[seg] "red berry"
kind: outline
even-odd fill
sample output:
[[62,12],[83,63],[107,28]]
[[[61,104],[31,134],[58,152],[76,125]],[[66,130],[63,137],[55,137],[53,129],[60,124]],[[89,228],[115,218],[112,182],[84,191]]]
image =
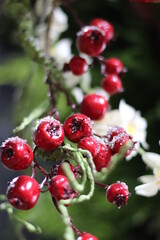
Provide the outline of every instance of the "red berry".
[[113,40],[114,34],[114,29],[112,24],[107,21],[103,19],[97,18],[93,19],[90,23],[90,25],[96,26],[97,27],[104,33],[105,37],[106,44],[107,43],[109,43],[112,38]]
[[79,141],[81,138],[90,136],[92,134],[93,122],[92,123],[91,119],[84,115],[79,113],[69,116],[65,121],[64,124],[64,128],[65,134],[68,139],[73,142],[79,142]]
[[[66,176],[66,175],[62,167],[63,162],[62,164],[61,162],[61,164],[57,166],[56,176],[57,175],[62,175]],[[70,169],[75,176],[74,171],[74,166],[68,162],[68,163],[70,167]]]
[[38,182],[33,178],[32,177],[23,175],[15,178],[10,183],[7,189],[7,193],[6,193],[9,203],[14,207],[18,209],[25,210],[27,210],[33,208],[38,200],[40,192]]
[[124,67],[122,61],[120,59],[116,58],[109,58],[109,59],[105,61],[106,67],[105,65],[106,69],[105,68],[106,72],[106,73],[111,74],[117,74],[117,75],[123,72]]
[[108,164],[109,165],[112,155],[112,153],[109,147],[104,143],[100,143],[100,149],[98,153],[95,158],[93,158],[94,163],[97,171],[99,172],[103,169],[101,168],[107,168]]
[[[124,146],[128,141],[132,140],[132,137],[130,135],[123,133],[121,134],[116,135],[118,136],[114,136],[112,140],[109,144],[111,149],[113,153],[117,153],[121,150],[119,149]],[[133,149],[133,145],[132,147],[128,149],[124,155],[127,156],[129,156]],[[134,146],[134,143],[133,144]]]
[[111,127],[108,129],[106,137],[107,137],[108,141],[112,141],[113,137],[114,137],[120,134],[127,134],[127,133],[124,129],[124,128],[118,126],[114,126],[112,127]]
[[109,75],[105,78],[103,79],[102,84],[103,89],[107,92],[112,95],[113,94],[119,93],[123,91],[122,83],[120,78],[116,75],[115,74],[111,74]]
[[18,137],[14,137],[7,139],[3,144],[2,142],[1,151],[0,149],[1,160],[5,167],[6,167],[13,170],[23,170],[27,168],[31,165],[33,158],[33,153],[31,148],[27,143],[26,141]]
[[104,35],[99,28],[92,26],[87,26],[83,28],[82,29],[77,35],[77,46],[79,50],[80,51],[90,56],[97,56],[101,54],[104,50],[106,46],[105,39]]
[[83,236],[78,237],[77,240],[98,240],[98,238],[94,236],[89,233],[85,233],[85,232],[81,235]]
[[81,112],[89,117],[93,120],[98,120],[102,119],[106,111],[108,104],[107,99],[103,96],[96,94],[89,94],[85,96],[81,104]]
[[83,150],[88,150],[91,154],[93,158],[96,156],[100,149],[100,145],[95,137],[91,136],[89,137],[85,137],[80,140],[78,144],[78,148],[85,149]]
[[119,208],[120,208],[122,204],[127,204],[127,201],[130,195],[128,188],[128,186],[123,182],[118,182],[113,184],[108,187],[106,193],[106,197],[108,200],[110,202],[117,205],[118,207]]
[[38,147],[44,150],[53,150],[57,148],[63,142],[64,136],[64,131],[62,126],[60,122],[52,117],[50,116],[49,116],[40,120],[40,121],[34,133],[34,135],[33,139],[37,147]]
[[73,74],[77,75],[81,75],[85,73],[85,71],[86,73],[88,69],[88,65],[85,59],[81,57],[77,56],[75,56],[70,60],[69,64],[70,70],[71,70]]
[[49,188],[50,194],[51,192],[52,197],[56,198],[57,202],[58,201],[62,199],[69,199],[73,198],[77,195],[75,191],[71,189],[68,179],[63,175],[57,175],[53,177],[52,177]]

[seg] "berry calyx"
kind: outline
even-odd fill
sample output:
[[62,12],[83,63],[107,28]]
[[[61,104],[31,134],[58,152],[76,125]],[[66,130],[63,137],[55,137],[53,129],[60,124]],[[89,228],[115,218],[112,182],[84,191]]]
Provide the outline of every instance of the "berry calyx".
[[86,73],[88,69],[88,65],[85,59],[81,57],[77,56],[73,56],[69,63],[69,65],[70,69],[74,75],[81,75],[85,73],[85,71]]
[[50,116],[49,116],[40,120],[40,121],[38,124],[34,133],[33,139],[37,147],[44,150],[53,150],[57,148],[63,142],[64,136],[64,131],[62,126],[60,122],[52,117]]
[[125,184],[127,183],[122,182],[118,182],[113,184],[112,184],[107,188],[106,193],[106,197],[108,200],[110,202],[117,205],[118,209],[119,208],[124,204],[127,204],[127,201],[130,195],[128,188],[129,187]]
[[99,28],[92,26],[84,26],[86,27],[82,28],[80,32],[78,32],[77,37],[77,47],[79,50],[80,51],[90,56],[97,56],[101,54],[104,50],[106,46],[105,38],[103,33]]
[[109,74],[117,74],[117,75],[123,72],[124,68],[124,66],[121,60],[117,58],[110,58],[106,60],[105,63],[105,72]]
[[65,134],[68,139],[73,142],[79,142],[79,141],[81,138],[90,136],[92,133],[93,123],[90,118],[89,118],[83,114],[78,113],[70,116],[65,120],[64,124],[64,128]]
[[22,175],[13,179],[12,182],[10,182],[6,193],[8,201],[12,206],[18,209],[25,210],[27,210],[33,208],[37,202],[39,197],[40,192],[38,182],[33,178],[29,176]]
[[84,97],[82,102],[81,105],[81,112],[89,117],[93,120],[98,120],[102,119],[107,109],[108,103],[107,99],[103,96],[96,94],[89,94]]
[[0,152],[1,160],[4,166],[12,170],[23,170],[27,168],[31,165],[33,158],[33,153],[31,148],[27,143],[26,141],[18,137],[13,137],[8,139],[4,142],[2,144]]
[[111,74],[109,75],[105,78],[103,79],[102,84],[102,88],[107,92],[112,95],[115,94],[122,92],[123,90],[121,79],[116,75],[115,74]]
[[49,190],[53,198],[54,198],[58,201],[62,199],[71,199],[75,197],[76,197],[77,193],[73,190],[71,189],[68,179],[63,175],[57,175],[53,177],[52,177],[49,188]]
[[100,145],[97,140],[96,137],[92,136],[88,137],[85,137],[80,140],[78,144],[78,148],[85,149],[83,150],[88,150],[91,154],[93,158],[96,156],[100,149]]
[[83,232],[82,235],[77,238],[77,240],[98,240],[98,238],[93,235],[92,235],[89,233],[87,233]]
[[101,168],[107,168],[110,162],[112,155],[112,153],[109,147],[104,143],[100,143],[100,149],[95,158],[93,158],[94,163],[97,171],[99,172],[103,169]]
[[96,26],[97,27],[104,33],[105,37],[106,44],[107,43],[109,43],[114,36],[114,28],[112,24],[105,20],[100,18],[97,18],[93,19],[90,23],[90,25]]

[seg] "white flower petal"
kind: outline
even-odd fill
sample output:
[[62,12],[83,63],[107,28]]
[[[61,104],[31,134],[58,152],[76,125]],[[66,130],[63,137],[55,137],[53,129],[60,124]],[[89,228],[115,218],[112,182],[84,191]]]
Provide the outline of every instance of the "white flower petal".
[[126,123],[132,121],[133,118],[134,120],[135,114],[135,109],[129,105],[124,102],[126,101],[122,100],[121,99],[119,106],[120,114],[123,122]]
[[156,153],[150,152],[146,152],[142,155],[142,159],[150,168],[154,169],[155,168],[159,168],[160,170],[160,155]]
[[84,96],[83,93],[83,92],[81,88],[76,87],[72,89],[72,93],[75,98],[78,104],[79,102],[79,105],[82,101]]
[[151,197],[156,195],[158,191],[158,184],[157,186],[156,181],[154,181],[152,182],[140,185],[135,187],[136,194],[139,195],[147,197]]
[[156,180],[156,177],[153,175],[145,175],[140,177],[137,179],[143,183],[148,183],[152,182]]
[[71,51],[71,47],[72,41],[69,39],[62,39],[51,49],[51,53],[50,54],[54,57],[55,57],[59,64],[60,62],[61,64],[62,65],[70,60],[71,56],[72,56]]
[[108,100],[110,96],[106,91],[101,88],[96,87],[95,89],[94,87],[94,91],[95,93],[103,96],[106,97],[107,101]]
[[75,76],[75,75],[71,73],[73,72],[68,71],[63,74],[63,75],[65,79],[65,84],[67,87],[68,88],[72,88],[78,84],[80,80],[80,77],[79,76]]
[[114,126],[119,126],[121,125],[121,121],[120,117],[119,110],[112,110],[114,111],[107,112],[103,118],[103,119],[98,121],[94,121],[94,126],[93,131],[98,134],[103,136],[106,135],[107,131],[108,131],[109,127]]
[[90,72],[87,72],[81,76],[80,79],[80,85],[83,91],[86,92],[90,89],[91,83],[91,76]]

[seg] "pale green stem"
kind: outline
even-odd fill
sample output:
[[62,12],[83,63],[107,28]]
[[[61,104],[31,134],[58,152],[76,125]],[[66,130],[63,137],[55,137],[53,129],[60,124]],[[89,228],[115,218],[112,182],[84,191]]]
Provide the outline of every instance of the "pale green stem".
[[71,226],[70,217],[68,213],[67,207],[62,204],[60,200],[58,203],[58,207],[62,215],[62,218],[65,225],[66,226],[64,235],[64,239],[67,240],[75,240],[74,232]]

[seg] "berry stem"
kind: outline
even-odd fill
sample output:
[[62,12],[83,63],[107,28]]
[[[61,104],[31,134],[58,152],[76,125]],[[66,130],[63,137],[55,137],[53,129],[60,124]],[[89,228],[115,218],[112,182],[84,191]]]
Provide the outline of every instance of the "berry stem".
[[81,232],[73,225],[73,221],[71,217],[70,216],[70,220],[71,226],[75,233],[80,236],[81,234]]
[[36,176],[35,175],[35,167],[37,167],[40,171],[40,172],[46,176],[47,179],[48,177],[48,173],[37,163],[35,155],[37,148],[36,146],[33,151],[34,156],[33,161],[34,163],[32,171],[32,177]]
[[106,189],[107,187],[108,189],[108,185],[101,183],[95,181],[95,184]]

